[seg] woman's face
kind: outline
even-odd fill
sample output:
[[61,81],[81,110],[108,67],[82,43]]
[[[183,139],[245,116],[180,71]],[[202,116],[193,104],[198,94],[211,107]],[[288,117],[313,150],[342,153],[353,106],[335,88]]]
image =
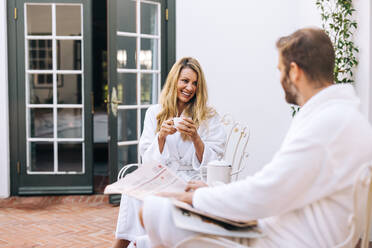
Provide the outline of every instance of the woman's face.
[[184,103],[188,103],[195,95],[197,87],[197,73],[193,70],[189,68],[185,68],[181,70],[179,78],[177,84],[177,97],[178,101]]

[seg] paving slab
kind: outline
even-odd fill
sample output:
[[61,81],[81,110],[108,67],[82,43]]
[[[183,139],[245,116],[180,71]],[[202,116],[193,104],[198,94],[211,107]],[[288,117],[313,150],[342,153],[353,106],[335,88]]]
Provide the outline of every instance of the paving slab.
[[64,247],[74,248],[91,247],[111,247],[114,240],[114,236],[119,208],[109,204],[107,195],[90,195],[88,196],[56,196],[34,197],[12,197],[4,199],[0,199],[0,247],[3,248],[26,248],[49,247],[53,248]]

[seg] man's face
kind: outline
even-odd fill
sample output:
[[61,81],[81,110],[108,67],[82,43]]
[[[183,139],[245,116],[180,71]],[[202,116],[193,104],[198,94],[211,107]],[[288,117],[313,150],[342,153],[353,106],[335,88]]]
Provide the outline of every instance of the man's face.
[[284,90],[285,94],[285,98],[288,103],[298,105],[298,91],[296,87],[289,77],[289,73],[286,72],[286,70],[285,66],[282,61],[282,57],[283,56],[279,55],[279,59],[278,68],[280,72],[280,81]]

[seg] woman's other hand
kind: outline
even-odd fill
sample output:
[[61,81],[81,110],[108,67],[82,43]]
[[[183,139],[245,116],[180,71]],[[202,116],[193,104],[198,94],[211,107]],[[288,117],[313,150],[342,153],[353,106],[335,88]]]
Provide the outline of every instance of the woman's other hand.
[[182,120],[177,127],[177,129],[180,133],[185,135],[191,138],[192,141],[194,142],[200,138],[198,134],[196,126],[194,122],[191,118],[183,117],[182,116]]
[[177,129],[180,133],[190,137],[194,145],[195,149],[196,155],[200,163],[202,162],[203,158],[204,148],[204,144],[197,131],[197,128],[194,122],[191,118],[182,117],[183,121],[181,121],[177,127]]

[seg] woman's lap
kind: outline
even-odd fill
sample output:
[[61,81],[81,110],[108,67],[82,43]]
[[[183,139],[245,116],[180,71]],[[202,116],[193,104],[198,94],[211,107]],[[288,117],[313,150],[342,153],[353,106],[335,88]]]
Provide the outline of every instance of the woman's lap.
[[116,233],[115,235],[117,239],[134,240],[137,236],[144,235],[145,231],[141,225],[139,221],[138,214],[139,210],[142,206],[142,202],[136,199],[123,194],[121,198],[119,213],[117,223]]

